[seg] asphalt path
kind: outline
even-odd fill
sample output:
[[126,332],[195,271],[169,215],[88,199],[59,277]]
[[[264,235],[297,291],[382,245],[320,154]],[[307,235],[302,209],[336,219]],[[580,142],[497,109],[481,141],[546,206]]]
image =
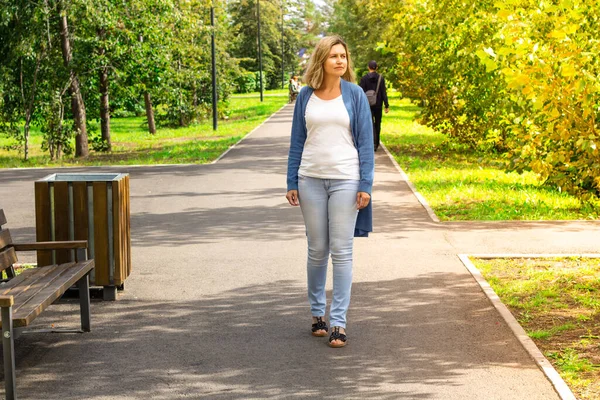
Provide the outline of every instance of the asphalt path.
[[[380,150],[376,155],[376,175],[373,195],[375,232],[368,238],[356,239],[353,294],[348,319],[349,346],[331,350],[324,339],[310,336],[310,315],[306,293],[306,241],[300,209],[287,205],[285,198],[285,175],[292,107],[285,107],[213,165],[88,168],[68,171],[127,172],[131,175],[131,227],[133,272],[116,302],[92,302],[92,333],[77,335],[34,333],[20,337],[16,342],[17,392],[21,399],[308,399],[510,399],[545,400],[558,398],[550,384],[497,313],[458,258],[457,253],[595,251],[600,225],[592,223],[530,224],[439,224],[432,221],[388,156]],[[34,240],[33,181],[58,170],[30,169],[26,170],[0,170],[0,208],[5,209],[14,241]],[[67,300],[54,305],[34,322],[37,328],[78,326],[77,301]],[[331,290],[331,270],[327,288]]]

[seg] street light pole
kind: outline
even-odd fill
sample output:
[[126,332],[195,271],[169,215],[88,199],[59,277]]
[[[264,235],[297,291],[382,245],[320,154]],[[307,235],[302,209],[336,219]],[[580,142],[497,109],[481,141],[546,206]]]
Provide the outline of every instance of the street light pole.
[[212,70],[212,103],[213,125],[213,130],[217,131],[217,100],[218,102],[217,96],[216,73],[216,67],[215,34],[214,9],[214,1],[211,5],[211,24],[212,28],[211,43]]
[[257,17],[258,39],[258,53],[259,69],[260,91],[260,101],[263,102],[263,84],[262,57],[261,37],[260,20],[260,0],[257,0]]
[[282,55],[282,89],[284,89],[285,80],[285,76],[284,49],[284,0],[281,0],[281,31],[282,35],[281,39]]

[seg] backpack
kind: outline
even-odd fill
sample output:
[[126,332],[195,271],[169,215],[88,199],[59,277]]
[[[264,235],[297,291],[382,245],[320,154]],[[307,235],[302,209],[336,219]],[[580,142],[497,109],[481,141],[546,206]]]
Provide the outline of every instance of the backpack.
[[379,77],[376,90],[369,90],[365,92],[366,95],[370,106],[375,106],[377,101],[377,96],[382,76],[383,75],[379,75]]

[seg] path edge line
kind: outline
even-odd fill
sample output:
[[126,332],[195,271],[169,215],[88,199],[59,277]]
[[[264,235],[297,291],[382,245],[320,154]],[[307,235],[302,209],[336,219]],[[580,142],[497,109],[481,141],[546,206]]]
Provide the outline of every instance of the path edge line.
[[407,184],[421,205],[422,205],[433,222],[439,223],[440,221],[439,219],[424,197],[419,193],[407,175],[400,166],[395,159],[391,153],[383,143],[380,143],[380,147],[382,147],[395,167],[398,171]]
[[[559,374],[524,330],[512,314],[504,304],[480,272],[471,261],[469,257],[492,259],[497,258],[506,258],[509,256],[513,258],[538,258],[541,254],[480,254],[478,255],[458,254],[459,258],[471,274],[487,297],[492,304],[503,318],[517,339],[553,386],[554,389],[562,400],[577,400],[574,394]],[[558,256],[556,255],[543,255],[546,257]],[[568,254],[560,255],[561,256],[574,256]]]
[[278,110],[272,114],[259,125],[252,130],[240,139],[240,140],[230,147],[215,160],[208,164],[215,164],[228,154],[228,153],[257,130],[263,126],[265,124],[274,116],[280,112],[286,107],[290,105],[290,103],[286,103]]

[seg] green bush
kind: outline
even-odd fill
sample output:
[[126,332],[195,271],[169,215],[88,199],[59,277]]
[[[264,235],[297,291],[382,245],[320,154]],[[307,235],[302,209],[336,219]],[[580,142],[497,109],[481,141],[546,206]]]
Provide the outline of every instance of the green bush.
[[254,72],[245,71],[240,74],[235,80],[236,84],[236,93],[248,93],[256,91],[257,82],[257,78]]
[[387,18],[387,31],[383,36],[385,49],[396,54],[398,65],[393,67],[392,83],[423,106],[421,122],[471,147],[504,154],[508,170],[521,171],[530,170],[538,174],[542,181],[587,200],[597,200],[600,196],[600,140],[597,123],[600,111],[599,57],[600,45],[597,36],[600,20],[600,3],[581,0],[559,0],[552,2],[521,0],[464,2],[456,0],[437,1],[413,0],[400,4],[392,2],[363,2],[370,12]]

